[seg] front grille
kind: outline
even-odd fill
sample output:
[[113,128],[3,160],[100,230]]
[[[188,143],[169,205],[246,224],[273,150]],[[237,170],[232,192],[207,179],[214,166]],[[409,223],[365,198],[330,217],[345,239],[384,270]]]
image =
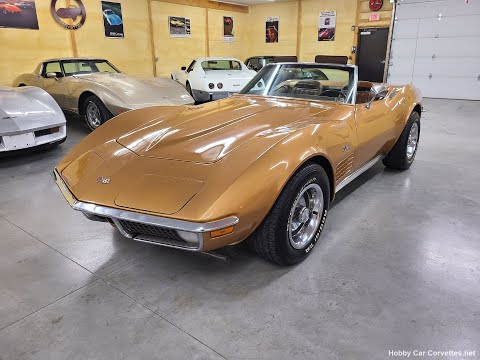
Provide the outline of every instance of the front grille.
[[43,136],[48,135],[59,132],[60,127],[55,127],[53,128],[45,129],[36,131],[34,132],[35,136],[35,137],[39,137]]
[[123,220],[118,219],[119,222],[125,231],[134,237],[138,235],[149,235],[155,237],[172,240],[184,242],[184,240],[178,235],[177,231],[167,228],[158,226],[135,222]]

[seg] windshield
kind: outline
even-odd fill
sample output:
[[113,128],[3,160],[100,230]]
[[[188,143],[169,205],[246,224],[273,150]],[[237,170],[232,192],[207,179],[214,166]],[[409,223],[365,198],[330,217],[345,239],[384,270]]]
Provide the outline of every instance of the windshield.
[[80,74],[85,74],[101,72],[112,73],[117,73],[121,72],[106,60],[69,60],[67,61],[62,61],[62,65],[64,70],[65,76],[68,76]]
[[213,70],[241,70],[241,66],[240,62],[233,60],[210,60],[208,61],[203,61],[201,64],[203,70],[208,70],[206,71]]
[[278,96],[314,100],[331,101],[354,104],[355,79],[354,68],[340,65],[310,64],[270,64],[265,67],[242,89],[241,93],[268,96]]

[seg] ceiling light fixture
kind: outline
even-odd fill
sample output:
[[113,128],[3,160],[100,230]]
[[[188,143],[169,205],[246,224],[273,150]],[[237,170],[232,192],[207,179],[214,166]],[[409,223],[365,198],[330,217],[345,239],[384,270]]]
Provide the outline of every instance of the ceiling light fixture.
[[233,5],[245,7],[248,7],[248,5],[246,4],[237,3],[233,1],[216,0],[209,0],[210,2],[221,3]]

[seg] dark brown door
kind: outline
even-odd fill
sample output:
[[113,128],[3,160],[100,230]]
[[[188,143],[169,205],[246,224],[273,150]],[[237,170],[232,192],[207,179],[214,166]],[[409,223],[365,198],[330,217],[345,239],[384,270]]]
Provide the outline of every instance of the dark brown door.
[[364,29],[359,29],[357,64],[359,68],[359,79],[362,80],[374,82],[383,82],[384,76],[385,64],[387,52],[387,47],[389,28],[366,28]]

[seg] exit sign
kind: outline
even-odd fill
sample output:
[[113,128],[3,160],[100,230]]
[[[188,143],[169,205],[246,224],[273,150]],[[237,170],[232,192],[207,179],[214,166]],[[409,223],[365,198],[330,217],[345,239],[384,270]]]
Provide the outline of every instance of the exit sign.
[[369,21],[379,21],[380,19],[380,14],[378,13],[373,13],[369,15]]

